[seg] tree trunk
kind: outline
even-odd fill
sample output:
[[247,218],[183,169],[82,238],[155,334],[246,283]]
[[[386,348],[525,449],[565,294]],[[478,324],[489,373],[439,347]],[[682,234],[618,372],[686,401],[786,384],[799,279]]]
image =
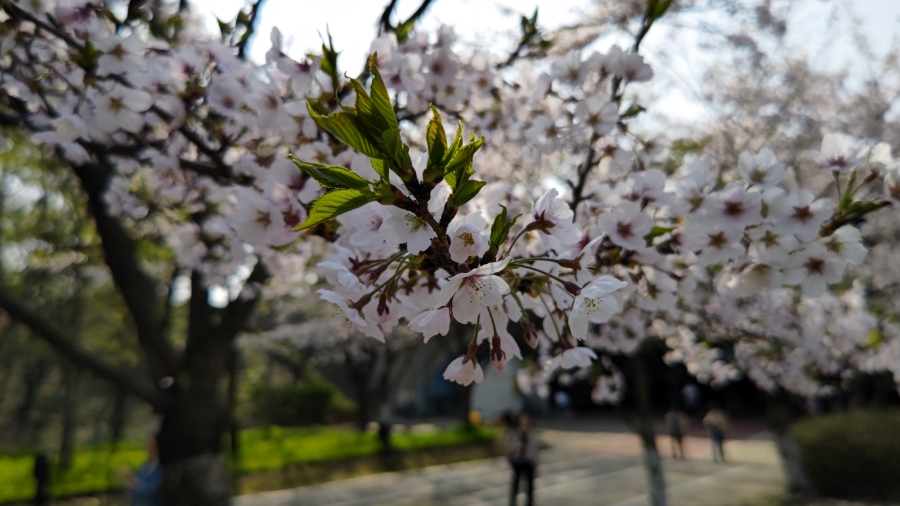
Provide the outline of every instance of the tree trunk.
[[64,363],[63,367],[64,394],[63,403],[62,429],[58,461],[58,465],[60,469],[65,470],[69,468],[71,464],[73,455],[75,431],[77,424],[77,393],[78,373],[72,365]]
[[191,391],[175,393],[170,408],[164,413],[161,428],[158,436],[160,461],[163,479],[161,487],[162,504],[169,506],[225,506],[230,504],[230,477],[226,460],[221,448],[222,438],[227,432],[229,419],[223,394],[203,396]]
[[786,478],[787,493],[804,498],[812,497],[814,493],[805,475],[802,458],[802,451],[790,428],[793,418],[789,397],[783,391],[779,393],[767,396],[767,421],[778,451]]
[[127,414],[127,405],[126,407],[127,398],[126,391],[116,387],[114,395],[112,411],[110,419],[110,440],[114,447],[122,440]]
[[647,472],[650,504],[652,506],[667,506],[667,494],[662,463],[656,443],[656,434],[653,426],[650,393],[650,384],[645,355],[640,352],[633,357],[637,400],[635,423],[635,429],[642,443],[644,465]]

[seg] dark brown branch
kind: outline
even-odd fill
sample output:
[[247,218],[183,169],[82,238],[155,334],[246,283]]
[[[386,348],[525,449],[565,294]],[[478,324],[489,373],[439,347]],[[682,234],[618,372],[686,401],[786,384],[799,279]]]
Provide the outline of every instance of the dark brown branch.
[[17,302],[0,288],[0,308],[4,309],[10,318],[29,328],[36,335],[52,346],[57,352],[76,366],[86,369],[107,380],[148,402],[155,407],[163,406],[164,398],[152,385],[143,382],[99,359],[77,345],[75,340],[50,324],[46,318],[32,312],[23,305]]
[[246,48],[250,40],[255,33],[257,26],[258,15],[261,7],[265,0],[257,0],[251,8],[249,20],[246,26],[246,30],[237,44],[238,50],[238,58],[245,60]]
[[108,215],[103,195],[107,190],[113,171],[107,164],[92,164],[72,166],[88,196],[89,204],[104,251],[106,263],[136,325],[139,343],[148,354],[153,373],[159,376],[175,376],[180,364],[177,353],[169,344],[165,337],[165,328],[156,293],[157,283],[142,270],[138,263],[138,254],[135,242],[129,235],[118,220]]

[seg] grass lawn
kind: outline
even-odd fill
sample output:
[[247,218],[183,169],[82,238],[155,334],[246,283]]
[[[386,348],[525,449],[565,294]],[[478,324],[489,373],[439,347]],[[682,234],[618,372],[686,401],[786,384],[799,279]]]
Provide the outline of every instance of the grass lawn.
[[[313,464],[371,456],[379,453],[380,447],[376,434],[331,427],[302,427],[292,428],[268,427],[244,430],[240,434],[240,460],[233,464],[239,474],[276,470],[299,464]],[[136,470],[147,456],[140,444],[124,443],[114,450],[109,447],[82,448],[77,451],[71,468],[56,478],[52,485],[52,492],[57,498],[120,489],[123,485],[116,479],[116,471],[124,466]],[[392,444],[396,450],[405,451],[453,447],[494,440],[495,432],[485,428],[467,429],[451,428],[421,432],[413,431],[392,434]],[[33,456],[0,456],[0,503],[23,501],[33,497],[35,485],[32,476]]]

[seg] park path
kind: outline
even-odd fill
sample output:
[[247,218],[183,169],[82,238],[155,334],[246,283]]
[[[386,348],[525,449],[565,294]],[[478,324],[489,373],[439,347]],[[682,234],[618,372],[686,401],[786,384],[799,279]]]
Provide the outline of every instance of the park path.
[[[417,470],[377,474],[300,488],[242,496],[235,499],[235,506],[497,506],[508,504],[509,470],[504,458],[429,467]],[[542,429],[539,436],[547,448],[542,452],[536,488],[536,503],[541,505],[592,506],[642,506],[647,504],[646,480],[640,457],[640,448],[637,436],[624,432],[586,432],[575,430]],[[699,435],[685,438],[689,461],[665,460],[664,464],[671,506],[737,506],[744,502],[779,490],[783,478],[774,446],[764,435],[726,442],[729,463],[711,463],[709,442]],[[669,439],[661,436],[657,441],[664,454],[668,454]]]

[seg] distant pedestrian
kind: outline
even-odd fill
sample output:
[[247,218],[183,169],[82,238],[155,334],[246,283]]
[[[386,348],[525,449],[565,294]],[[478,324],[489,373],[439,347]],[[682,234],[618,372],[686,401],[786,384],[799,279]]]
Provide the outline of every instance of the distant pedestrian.
[[130,492],[131,499],[130,506],[162,506],[160,487],[162,479],[162,472],[159,464],[157,440],[155,436],[149,440],[147,445],[148,459],[136,472],[124,471],[122,478]]
[[703,424],[708,430],[712,444],[713,461],[717,462],[720,460],[725,463],[724,444],[725,434],[728,428],[728,421],[726,413],[715,403],[710,403],[710,408],[703,420]]
[[568,414],[571,402],[569,394],[565,391],[561,390],[557,390],[554,394],[554,403],[557,409],[558,414],[564,415]]
[[689,416],[696,419],[699,415],[701,400],[701,394],[699,386],[692,381],[690,381],[684,385],[681,391],[684,406],[686,411]]
[[50,504],[50,465],[49,460],[46,454],[40,452],[35,458],[33,473],[36,483],[35,495],[33,501],[34,506],[46,506]]
[[527,495],[526,506],[532,506],[534,494],[534,478],[537,465],[538,443],[537,437],[531,425],[531,419],[525,412],[519,415],[517,428],[509,431],[508,442],[508,458],[513,471],[513,478],[510,499],[510,506],[516,506],[520,480],[525,480],[525,490]]
[[671,439],[672,455],[673,459],[686,459],[685,455],[683,441],[684,436],[688,431],[690,427],[690,421],[687,415],[676,407],[672,406],[666,416],[665,421]]

